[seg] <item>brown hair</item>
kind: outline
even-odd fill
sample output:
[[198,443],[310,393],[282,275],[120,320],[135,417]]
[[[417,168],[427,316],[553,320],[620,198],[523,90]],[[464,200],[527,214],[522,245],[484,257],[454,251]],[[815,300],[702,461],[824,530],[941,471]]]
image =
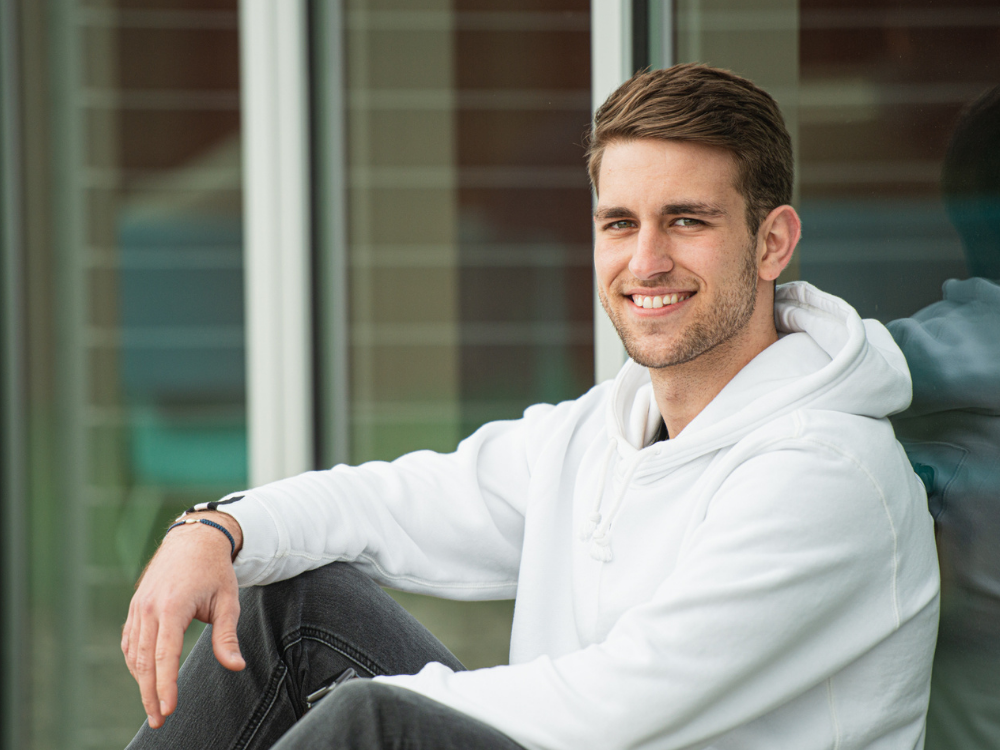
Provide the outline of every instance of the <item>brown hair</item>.
[[749,81],[728,71],[688,62],[665,69],[637,73],[617,89],[596,112],[592,127],[585,137],[586,154],[591,182],[596,193],[603,151],[610,144],[642,139],[691,141],[725,149],[733,155],[737,169],[735,189],[745,198],[747,226],[753,236],[770,210],[791,201],[793,178],[793,162],[791,142],[778,106],[772,97]]

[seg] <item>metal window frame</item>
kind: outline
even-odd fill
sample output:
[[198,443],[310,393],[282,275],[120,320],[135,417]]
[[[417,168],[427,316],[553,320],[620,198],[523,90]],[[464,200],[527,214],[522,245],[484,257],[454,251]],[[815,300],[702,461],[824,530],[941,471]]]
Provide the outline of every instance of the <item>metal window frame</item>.
[[[591,0],[591,81],[592,108],[594,112],[615,89],[631,75],[632,53],[632,35],[631,0]],[[595,275],[594,284],[594,364],[595,382],[599,383],[614,377],[625,362],[626,353],[614,327],[600,303]]]
[[0,335],[0,385],[0,508],[3,532],[3,556],[0,569],[3,590],[0,657],[3,679],[0,689],[0,747],[13,750],[24,746],[21,700],[25,672],[23,663],[25,627],[26,595],[25,449],[24,334],[21,285],[23,248],[21,228],[21,196],[18,92],[19,80],[17,35],[18,19],[14,0],[0,0],[0,291],[2,305]]
[[87,627],[87,537],[77,531],[87,523],[86,501],[89,476],[88,465],[87,395],[89,386],[86,340],[88,313],[88,289],[84,282],[86,267],[78,242],[86,235],[89,217],[80,188],[80,170],[84,163],[86,128],[79,111],[81,79],[79,62],[83,59],[75,0],[52,0],[47,7],[47,63],[50,67],[50,88],[48,95],[51,152],[50,193],[52,215],[61,217],[52,231],[55,341],[54,363],[60,374],[54,389],[55,408],[59,410],[59,431],[52,445],[63,469],[56,482],[62,520],[56,536],[58,548],[54,551],[61,578],[60,621],[56,624],[57,656],[62,662],[61,684],[56,687],[54,697],[63,707],[56,730],[58,741],[69,747],[79,744],[87,713],[82,698],[87,685],[83,660]]
[[306,0],[240,0],[241,105],[243,170],[246,343],[249,482],[252,487],[314,468],[312,269],[308,61],[308,16]]
[[310,0],[311,43],[311,84],[313,139],[313,196],[315,244],[315,352],[315,394],[317,409],[316,465],[323,466],[348,462],[350,457],[350,434],[348,269],[346,120],[347,108],[344,74],[345,67],[344,0]]

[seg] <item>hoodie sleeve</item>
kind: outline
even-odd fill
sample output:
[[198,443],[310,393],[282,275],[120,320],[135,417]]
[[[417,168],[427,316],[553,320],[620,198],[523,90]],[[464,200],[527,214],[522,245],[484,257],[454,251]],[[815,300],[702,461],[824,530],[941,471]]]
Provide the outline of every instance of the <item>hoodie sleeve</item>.
[[[678,565],[650,600],[624,613],[604,641],[555,659],[544,657],[522,664],[455,674],[441,664],[430,664],[417,675],[377,678],[424,694],[497,727],[529,749],[695,748],[792,700],[824,682],[916,617],[921,624],[911,652],[915,665],[925,661],[928,682],[933,636],[937,581],[930,521],[926,513],[899,512],[899,502],[910,501],[920,492],[900,469],[898,488],[881,487],[858,461],[830,447],[797,442],[745,460],[709,496],[703,517],[689,536]],[[886,690],[910,691],[899,700],[913,710],[899,721],[922,721],[927,684],[887,685]],[[914,564],[903,545],[911,545],[920,559]]]
[[282,480],[199,507],[213,507],[232,515],[242,527],[244,544],[234,563],[240,586],[272,583],[337,560],[354,563],[382,585],[443,597],[467,600],[509,598],[515,594],[524,522],[524,504],[531,472],[531,427],[556,408],[547,405],[529,408],[522,420],[489,423],[461,443],[454,454],[419,451],[390,462],[370,462],[353,468],[343,465]]

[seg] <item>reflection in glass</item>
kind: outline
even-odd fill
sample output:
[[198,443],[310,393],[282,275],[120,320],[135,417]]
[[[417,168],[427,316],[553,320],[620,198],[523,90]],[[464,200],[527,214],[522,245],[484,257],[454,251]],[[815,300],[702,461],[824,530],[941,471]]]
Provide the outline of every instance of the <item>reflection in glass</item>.
[[134,580],[171,518],[194,502],[214,498],[246,482],[237,0],[193,3],[189,0],[69,0],[47,3],[19,2],[21,51],[26,301],[29,572],[25,685],[19,698],[26,748],[114,748],[126,745],[144,716],[137,688],[126,668],[118,644]]
[[945,148],[960,109],[1000,78],[1000,19],[995,1],[956,4],[939,0],[918,6],[886,0],[802,0],[801,7],[800,164],[800,207],[805,229],[801,250],[801,276],[852,303],[864,317],[874,317],[884,322],[906,316],[940,298],[942,281],[967,276],[962,246],[942,204],[939,181]]
[[[349,363],[346,414],[326,414],[323,463],[391,458],[415,449],[453,450],[459,440],[487,420],[519,417],[528,404],[576,397],[593,384],[593,318],[590,201],[580,139],[590,119],[590,16],[588,3],[575,0],[500,2],[496,0],[351,0],[344,5],[344,38],[324,41],[332,49],[343,43],[346,202],[347,346],[343,348]],[[406,603],[468,666],[506,662],[511,611],[509,603],[463,605],[407,599]],[[347,420],[348,451],[335,452],[337,422]],[[337,349],[335,322],[323,331],[323,347]],[[322,306],[329,305],[336,278],[318,291]],[[337,403],[330,386],[322,401]],[[328,242],[326,261],[335,252]]]
[[888,327],[906,356],[913,380],[913,401],[909,409],[893,418],[894,427],[927,491],[931,513],[934,517],[941,570],[941,618],[928,719],[927,750],[983,750],[1000,746],[1000,547],[1000,363],[1000,237],[1000,87],[995,87],[964,110],[948,145],[942,172],[942,191],[948,214],[959,234],[972,278],[944,282],[943,298],[909,317],[891,322]]

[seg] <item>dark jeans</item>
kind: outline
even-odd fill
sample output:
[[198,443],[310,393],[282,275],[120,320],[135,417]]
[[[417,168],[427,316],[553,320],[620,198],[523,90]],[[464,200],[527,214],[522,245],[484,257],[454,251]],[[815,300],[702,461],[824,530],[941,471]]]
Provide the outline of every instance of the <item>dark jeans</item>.
[[306,712],[305,698],[351,667],[362,677],[416,673],[428,662],[438,661],[456,670],[465,669],[452,653],[370,579],[344,563],[336,563],[283,582],[242,590],[238,638],[247,666],[242,672],[230,672],[217,663],[211,649],[210,629],[206,629],[180,671],[177,710],[155,731],[144,724],[128,748],[134,750],[153,748],[228,748],[232,750],[382,750],[387,748],[521,750],[521,746],[489,725],[414,692],[361,679],[345,682]]

